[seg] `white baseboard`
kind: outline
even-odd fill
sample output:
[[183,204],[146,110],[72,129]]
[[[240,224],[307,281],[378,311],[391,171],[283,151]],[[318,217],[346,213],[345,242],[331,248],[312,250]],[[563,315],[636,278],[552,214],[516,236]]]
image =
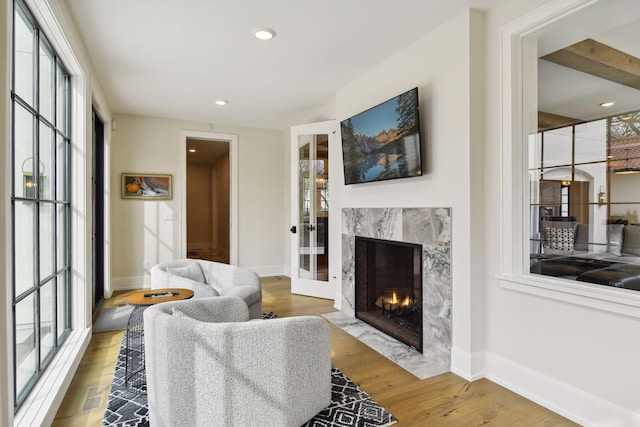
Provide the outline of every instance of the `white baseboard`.
[[[150,277],[148,273],[143,276],[113,277],[111,281],[111,291],[128,290],[143,289],[150,288]],[[279,276],[286,275],[285,273],[286,269],[284,265],[275,265],[271,266],[247,267],[251,270],[257,273],[261,277]]]
[[484,378],[484,353],[471,353],[461,350],[454,346],[451,351],[451,372],[455,373],[468,381],[475,381]]
[[147,273],[147,275],[141,276],[117,277],[111,279],[111,291],[126,290],[132,290],[137,289],[150,288],[150,277]]
[[284,265],[273,265],[269,266],[265,266],[247,267],[247,268],[253,271],[261,277],[281,276],[285,275],[286,270]]
[[640,413],[631,411],[613,403],[597,397],[571,385],[562,382],[492,353],[485,353],[486,378],[559,414],[583,426],[631,427],[640,425]]

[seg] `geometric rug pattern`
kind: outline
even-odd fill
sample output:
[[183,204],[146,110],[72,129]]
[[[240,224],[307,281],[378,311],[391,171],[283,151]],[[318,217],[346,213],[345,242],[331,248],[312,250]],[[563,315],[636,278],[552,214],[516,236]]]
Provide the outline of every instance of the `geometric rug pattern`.
[[[393,425],[398,421],[385,409],[376,402],[338,369],[332,366],[331,378],[332,388],[331,404],[302,426],[304,427],[380,427]],[[109,395],[107,408],[105,412],[102,426],[107,427],[149,427],[148,417],[147,396],[144,390],[138,390],[125,384],[126,332],[122,339]],[[277,317],[273,312],[263,314],[264,319]]]
[[398,421],[385,409],[381,406],[340,371],[332,366],[332,396],[330,405],[319,413],[312,419],[303,425],[303,427],[344,427],[355,426],[362,427],[389,426],[394,424]]

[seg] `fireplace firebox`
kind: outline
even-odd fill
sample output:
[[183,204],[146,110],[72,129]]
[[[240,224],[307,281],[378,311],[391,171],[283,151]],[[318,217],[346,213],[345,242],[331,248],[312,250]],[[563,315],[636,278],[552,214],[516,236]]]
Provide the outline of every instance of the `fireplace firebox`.
[[355,236],[355,316],[376,328],[421,352],[423,351],[422,316],[422,245],[377,239]]

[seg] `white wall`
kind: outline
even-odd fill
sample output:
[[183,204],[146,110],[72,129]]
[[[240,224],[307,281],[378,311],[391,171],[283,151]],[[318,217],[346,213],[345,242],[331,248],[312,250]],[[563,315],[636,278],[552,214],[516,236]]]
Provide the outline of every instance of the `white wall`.
[[484,200],[486,240],[482,249],[486,255],[486,276],[484,282],[486,302],[486,333],[484,342],[487,377],[512,389],[586,425],[612,426],[637,425],[640,408],[634,386],[639,380],[640,341],[636,339],[640,321],[632,318],[502,288],[500,280],[501,236],[501,223],[508,219],[501,216],[503,182],[501,167],[502,114],[500,101],[502,97],[501,76],[501,27],[541,5],[545,0],[506,2],[487,13],[485,62],[486,68],[484,169],[485,173]]
[[[115,115],[116,129],[112,134],[111,157],[111,188],[112,242],[111,247],[113,289],[123,289],[143,286],[148,277],[148,271],[144,271],[144,261],[148,261],[151,266],[159,262],[186,256],[186,248],[181,248],[180,216],[183,197],[181,190],[185,178],[181,175],[180,130],[207,131],[238,135],[239,144],[239,181],[238,185],[239,201],[239,265],[268,274],[282,274],[284,270],[284,236],[283,229],[285,165],[282,153],[285,137],[283,131],[228,126],[175,120],[125,115]],[[122,199],[120,195],[120,177],[122,172],[173,174],[173,200],[149,201]],[[163,216],[167,212],[176,212],[177,221],[166,221]]]
[[[471,70],[482,73],[481,63],[477,55],[471,56],[470,45],[472,39],[482,39],[482,17],[477,12],[466,11],[436,29],[338,91],[336,97],[337,120],[343,120],[416,86],[418,87],[424,152],[423,177],[345,186],[341,178],[331,181],[331,201],[339,206],[338,212],[344,207],[452,207],[453,358],[452,369],[469,378],[477,376],[478,365],[471,361],[482,343],[482,296],[476,291],[482,287],[482,263],[478,262],[478,254],[482,254],[482,227],[473,228],[479,206],[472,205],[472,200],[482,199],[472,192],[481,191],[482,167],[477,163],[481,158],[481,132],[472,135],[472,130],[482,129],[482,119],[473,114],[482,98],[482,81],[476,77],[471,78]],[[342,165],[341,147],[330,147],[330,161]],[[341,251],[341,234],[330,235],[332,251]],[[341,271],[341,265],[334,264],[330,266],[332,277]],[[472,292],[477,301],[471,301]]]

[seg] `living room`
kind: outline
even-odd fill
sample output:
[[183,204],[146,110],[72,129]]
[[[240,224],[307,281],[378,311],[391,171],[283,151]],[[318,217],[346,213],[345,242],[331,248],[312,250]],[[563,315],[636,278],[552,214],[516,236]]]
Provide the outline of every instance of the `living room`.
[[[517,256],[523,233],[517,223],[521,206],[515,201],[518,191],[511,135],[504,127],[513,118],[505,112],[513,102],[508,77],[519,82],[502,47],[509,31],[520,38],[524,24],[535,24],[588,6],[588,1],[504,1],[483,12],[464,9],[421,34],[415,41],[336,88],[325,111],[318,111],[289,125],[331,119],[342,120],[415,86],[419,88],[426,160],[422,177],[349,187],[341,182],[341,152],[337,146],[330,154],[335,173],[331,189],[331,217],[337,220],[330,228],[330,283],[341,291],[341,210],[347,208],[451,208],[451,257],[452,315],[451,371],[470,381],[486,378],[584,425],[634,425],[640,417],[629,386],[638,375],[635,365],[640,353],[640,346],[630,339],[637,328],[640,300],[633,292],[529,277],[521,280],[522,260]],[[91,66],[92,61],[65,2],[36,2],[32,4],[54,31],[57,24],[74,49],[62,58],[76,57],[86,81],[76,87],[93,103],[106,125],[109,180],[107,292],[145,287],[149,276],[143,265],[184,257],[181,198],[184,185],[181,131],[238,136],[237,258],[233,261],[264,276],[290,275],[290,141],[288,125],[275,128],[120,113],[109,107],[109,97]],[[174,177],[174,198],[166,201],[136,202],[119,197],[120,173],[137,171],[170,174]],[[86,254],[88,224],[74,220],[75,301],[90,301],[87,283],[90,261]],[[5,226],[0,264],[11,284],[9,255],[11,246],[9,174],[3,174],[0,218]],[[81,215],[88,214],[88,165],[78,160],[74,184]],[[80,354],[90,336],[91,310],[89,302],[74,314],[74,325],[79,325],[76,352]],[[11,342],[13,296],[9,287],[1,297],[7,310],[2,322],[2,343]],[[12,361],[1,355],[3,395],[13,396]],[[2,402],[2,422],[10,425],[13,418],[13,399]],[[2,92],[10,99],[8,82],[9,56],[3,55]],[[9,142],[9,113],[5,104],[0,109],[0,122]],[[65,370],[72,372],[79,359],[69,351]],[[11,1],[3,1],[2,22],[9,22]],[[7,172],[11,168],[7,143],[3,155]],[[68,384],[68,373],[60,375],[58,388]],[[1,41],[8,46],[11,33],[3,32]],[[165,220],[165,213],[177,213],[177,221]],[[55,406],[62,398],[52,398],[47,405]],[[335,307],[341,310],[342,300],[336,296]],[[85,113],[92,108],[84,101]],[[637,6],[625,5],[635,13]]]

